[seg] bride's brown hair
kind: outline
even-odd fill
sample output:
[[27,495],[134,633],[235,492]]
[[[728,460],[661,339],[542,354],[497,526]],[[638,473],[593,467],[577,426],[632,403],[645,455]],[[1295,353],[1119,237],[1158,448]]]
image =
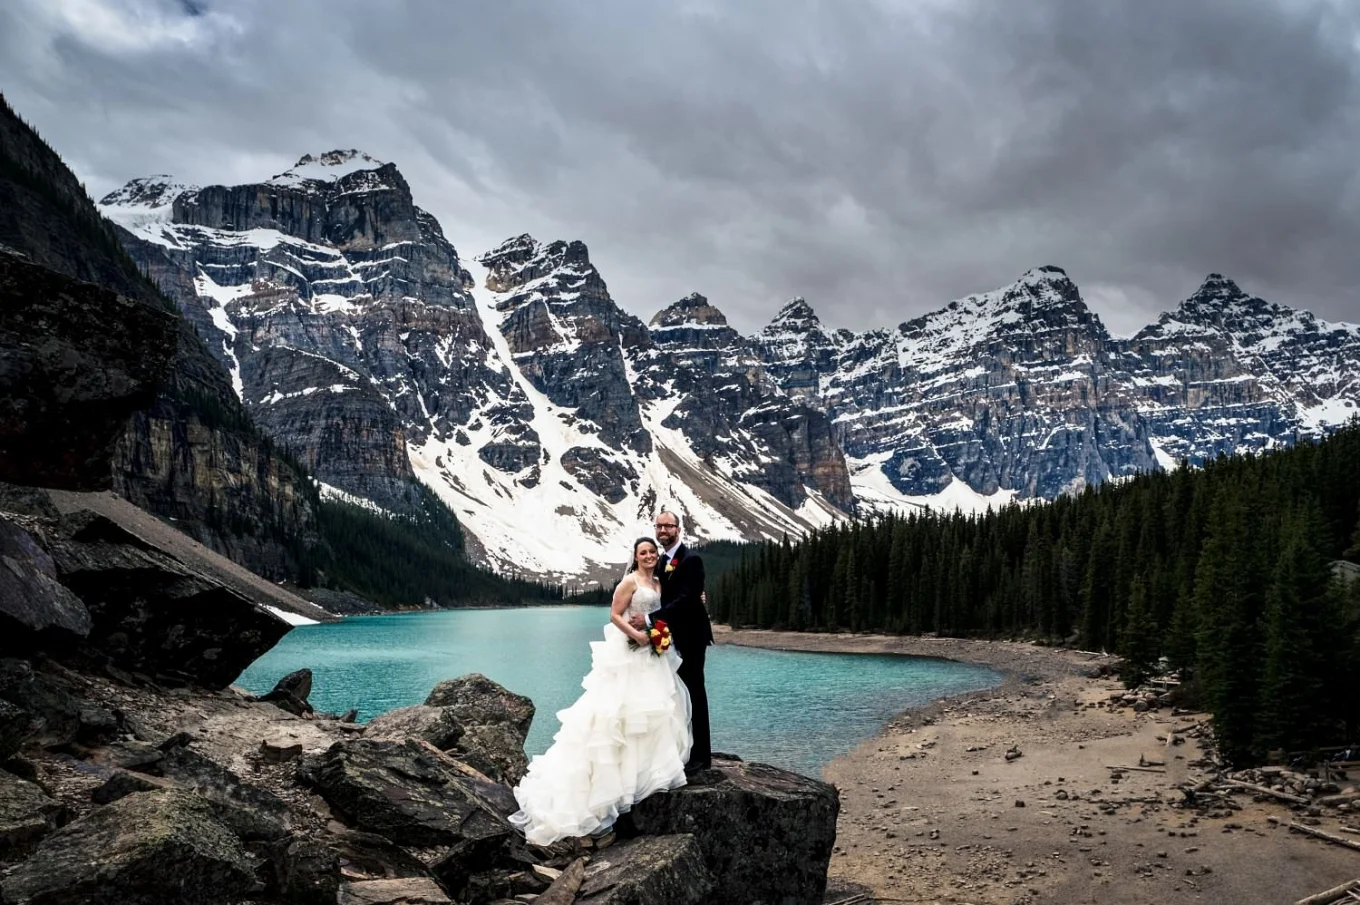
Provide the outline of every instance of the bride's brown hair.
[[636,539],[633,545],[633,553],[631,561],[627,571],[629,574],[637,570],[637,551],[639,546],[643,543],[649,543],[659,552],[661,552],[656,540],[650,537],[644,536]]

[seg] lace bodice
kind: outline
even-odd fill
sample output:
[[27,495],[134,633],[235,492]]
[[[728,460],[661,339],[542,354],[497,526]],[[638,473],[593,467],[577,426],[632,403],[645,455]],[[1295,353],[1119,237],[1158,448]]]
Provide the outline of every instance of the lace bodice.
[[660,593],[643,585],[639,585],[634,592],[626,611],[628,615],[638,614],[646,615],[651,613],[660,608]]

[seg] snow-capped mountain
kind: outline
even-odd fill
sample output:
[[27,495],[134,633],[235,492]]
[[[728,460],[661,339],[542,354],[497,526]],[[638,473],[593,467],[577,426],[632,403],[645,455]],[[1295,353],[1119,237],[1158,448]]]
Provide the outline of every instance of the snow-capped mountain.
[[[1263,445],[1263,439],[1284,437],[1296,430],[1306,436],[1315,436],[1360,414],[1360,325],[1327,323],[1309,313],[1247,295],[1230,279],[1211,273],[1199,289],[1178,307],[1138,333],[1129,349],[1143,358],[1152,372],[1159,372],[1169,349],[1184,373],[1175,375],[1188,392],[1213,393],[1221,406],[1274,406],[1283,421],[1272,430],[1265,423],[1255,436],[1226,436],[1212,451],[1202,443],[1192,454],[1194,458]],[[1201,403],[1193,407],[1202,411],[1213,407]],[[1183,430],[1174,439],[1185,440]]]
[[799,328],[807,331],[808,362],[817,362],[816,390],[808,390],[809,376],[787,366],[771,372],[784,375],[785,384],[810,395],[831,415],[851,466],[857,493],[870,502],[890,505],[898,495],[925,503],[943,493],[956,505],[968,505],[974,493],[995,502],[1015,497],[1050,497],[1156,465],[1127,393],[1110,379],[1110,337],[1061,268],[1043,266],[1003,289],[954,301],[942,309],[887,330],[827,335],[801,299],[788,307],[760,335],[768,348],[797,349]]
[[416,206],[398,169],[355,150],[304,157],[291,170],[255,185],[194,187],[159,176],[135,181],[102,200],[102,211],[122,227],[125,243],[136,259],[183,308],[232,373],[236,387],[260,426],[303,458],[329,491],[401,512],[413,476],[434,488],[462,520],[474,551],[503,570],[558,577],[612,574],[659,504],[679,509],[695,538],[777,537],[839,518],[852,506],[843,460],[824,415],[794,401],[769,380],[687,360],[678,332],[656,342],[644,323],[617,307],[582,243],[513,238],[473,262],[463,262],[432,217]]
[[332,151],[254,185],[196,187],[162,176],[135,180],[101,202],[135,258],[181,306],[233,375],[237,390],[264,429],[303,458],[329,491],[400,512],[412,478],[433,487],[464,522],[473,551],[503,570],[554,577],[611,575],[659,504],[680,509],[696,538],[778,537],[850,515],[923,505],[976,509],[1013,499],[1044,498],[1175,462],[1285,443],[1343,422],[1360,401],[1360,330],[1250,297],[1216,274],[1177,309],[1129,340],[1112,339],[1061,268],[1041,266],[1001,290],[967,297],[889,330],[828,331],[805,299],[793,299],[757,334],[744,338],[697,292],[664,307],[647,324],[618,307],[583,243],[515,237],[469,261],[460,256],[433,217],[419,208],[398,168],[357,151]]
[[1323,433],[1360,412],[1360,326],[1323,323],[1310,314],[1248,296],[1230,281],[1215,273],[1185,302],[1128,341],[1112,338],[1063,270],[1050,266],[1029,271],[1009,287],[959,300],[891,330],[827,333],[803,298],[792,301],[755,338],[767,356],[768,370],[790,392],[822,408],[834,421],[860,505],[870,508],[899,505],[901,497],[927,504],[973,508],[1011,498],[1049,498],[1106,480],[1228,453],[1264,449]]

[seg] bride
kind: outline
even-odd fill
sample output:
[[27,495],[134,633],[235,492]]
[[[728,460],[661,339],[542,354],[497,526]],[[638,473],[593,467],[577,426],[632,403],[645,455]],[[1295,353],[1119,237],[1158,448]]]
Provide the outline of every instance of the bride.
[[660,592],[655,570],[659,555],[655,540],[642,537],[634,543],[631,567],[615,590],[603,641],[592,642],[592,667],[582,682],[584,692],[570,707],[556,713],[561,725],[548,752],[533,758],[526,775],[513,791],[521,809],[510,818],[530,843],[545,846],[563,838],[602,833],[635,804],[655,792],[685,785],[684,765],[691,747],[689,694],[677,673],[681,660],[673,646],[660,656],[653,654],[646,635],[628,623],[632,614],[648,614],[660,607]]

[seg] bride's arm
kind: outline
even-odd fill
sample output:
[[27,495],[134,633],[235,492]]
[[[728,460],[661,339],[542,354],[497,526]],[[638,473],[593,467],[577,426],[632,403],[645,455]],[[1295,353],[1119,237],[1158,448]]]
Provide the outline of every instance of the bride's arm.
[[611,622],[629,637],[643,647],[649,643],[648,635],[634,628],[623,615],[629,604],[636,589],[636,580],[633,575],[629,575],[620,581],[615,590],[611,607]]

